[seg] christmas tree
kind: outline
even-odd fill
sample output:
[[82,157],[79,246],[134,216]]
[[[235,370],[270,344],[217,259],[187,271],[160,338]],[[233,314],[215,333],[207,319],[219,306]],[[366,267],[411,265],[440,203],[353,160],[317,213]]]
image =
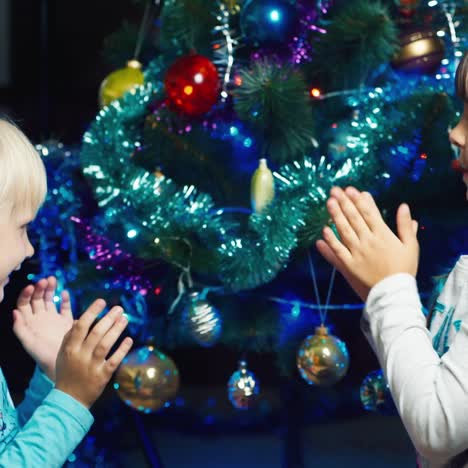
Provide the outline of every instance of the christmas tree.
[[[357,333],[360,303],[312,248],[329,219],[324,205],[331,186],[351,184],[374,193],[391,224],[396,206],[406,200],[420,221],[423,250],[439,244],[442,236],[453,239],[448,251],[423,259],[420,274],[424,291],[431,291],[429,276],[463,250],[463,200],[459,178],[451,166],[452,152],[446,132],[461,110],[453,95],[454,71],[466,44],[464,2],[403,0],[381,1],[197,0],[135,1],[142,17],[140,25],[125,23],[105,44],[104,56],[114,71],[103,80],[99,95],[100,109],[84,135],[80,148],[66,148],[51,141],[39,146],[49,171],[50,196],[35,226],[42,258],[40,275],[57,274],[61,288],[71,288],[78,310],[103,293],[109,304],[121,303],[125,308],[137,346],[116,375],[115,389],[123,401],[135,411],[186,422],[190,410],[208,424],[206,411],[176,400],[185,379],[173,354],[207,347],[205,357],[228,349],[238,357],[239,367],[227,369],[226,391],[234,410],[230,422],[239,423],[235,411],[252,426],[275,416],[275,411],[296,400],[281,423],[287,427],[286,446],[291,445],[293,425],[299,431],[298,414],[306,406],[314,420],[328,404],[328,417],[341,406],[356,412],[356,382],[345,382],[350,363],[346,337]],[[257,354],[268,355],[282,397],[279,405],[262,405],[262,392],[257,370],[250,364]],[[368,375],[361,389],[361,401],[367,409],[387,411],[392,406],[384,380],[379,372]],[[285,466],[301,466],[291,461],[293,456],[285,456]],[[88,439],[87,450],[96,451]]]

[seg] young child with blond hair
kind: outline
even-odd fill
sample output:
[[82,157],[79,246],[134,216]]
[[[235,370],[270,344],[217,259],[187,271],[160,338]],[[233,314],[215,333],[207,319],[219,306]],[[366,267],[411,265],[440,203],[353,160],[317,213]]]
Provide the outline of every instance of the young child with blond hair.
[[[95,320],[105,307],[105,301],[97,298],[78,320],[74,320],[68,293],[63,293],[59,312],[54,302],[56,278],[50,277],[25,288],[21,293],[13,314],[14,332],[37,366],[23,401],[15,409],[3,374],[0,368],[0,467],[12,468],[27,467],[61,467],[88,431],[93,421],[89,409],[102,392],[117,368],[132,346],[132,340],[126,337],[110,357],[109,352],[127,325],[121,307],[114,307],[93,327]],[[4,297],[4,289],[12,272],[21,268],[22,263],[34,254],[34,249],[28,238],[28,225],[35,217],[45,198],[47,188],[45,168],[40,157],[26,137],[16,126],[4,119],[0,119],[0,303]]]

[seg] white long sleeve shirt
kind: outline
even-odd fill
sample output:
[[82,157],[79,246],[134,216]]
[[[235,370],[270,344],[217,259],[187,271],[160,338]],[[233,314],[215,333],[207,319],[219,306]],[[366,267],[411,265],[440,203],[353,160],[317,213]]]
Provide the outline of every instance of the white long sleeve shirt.
[[468,467],[468,256],[462,256],[453,269],[436,303],[429,330],[419,297],[415,278],[408,274],[396,274],[382,280],[370,290],[362,320],[362,327],[376,354],[383,369],[400,416],[419,455],[419,465],[425,468]]

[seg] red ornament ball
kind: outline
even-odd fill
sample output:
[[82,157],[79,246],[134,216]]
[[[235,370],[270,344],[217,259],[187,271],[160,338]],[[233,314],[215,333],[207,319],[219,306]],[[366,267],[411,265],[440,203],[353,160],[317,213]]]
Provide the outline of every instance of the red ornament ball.
[[188,116],[193,117],[199,116],[209,111],[216,102],[218,98],[219,90],[219,81],[218,72],[214,64],[207,58],[201,55],[196,54],[182,57],[172,64],[167,71],[164,82],[169,103],[174,110]]
[[395,4],[397,5],[399,11],[402,16],[409,17],[413,16],[417,9],[420,3],[420,0],[395,0]]

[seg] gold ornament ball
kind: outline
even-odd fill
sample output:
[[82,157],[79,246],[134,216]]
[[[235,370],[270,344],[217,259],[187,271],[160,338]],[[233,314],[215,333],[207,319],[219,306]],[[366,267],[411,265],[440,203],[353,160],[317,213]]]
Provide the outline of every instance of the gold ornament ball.
[[139,411],[146,413],[152,413],[160,409],[176,396],[179,386],[179,373],[173,361],[169,357],[162,353],[152,346],[145,346],[131,352],[124,360],[116,373],[114,387],[121,399],[129,406]]
[[327,328],[322,325],[315,330],[315,334],[307,337],[302,343],[297,353],[297,364],[300,374],[310,384],[321,386],[328,386],[332,385],[341,379],[347,372],[349,365],[349,355],[345,343],[334,336],[329,334]]
[[443,40],[436,35],[433,31],[415,31],[403,34],[400,38],[400,49],[397,55],[392,61],[393,67],[399,70],[407,72],[428,73],[433,73],[440,66],[441,62],[445,55],[445,46]]
[[141,63],[136,60],[130,60],[124,68],[116,70],[108,75],[101,84],[99,92],[99,103],[101,107],[109,105],[112,101],[121,97],[127,92],[137,86],[144,84],[144,77]]

